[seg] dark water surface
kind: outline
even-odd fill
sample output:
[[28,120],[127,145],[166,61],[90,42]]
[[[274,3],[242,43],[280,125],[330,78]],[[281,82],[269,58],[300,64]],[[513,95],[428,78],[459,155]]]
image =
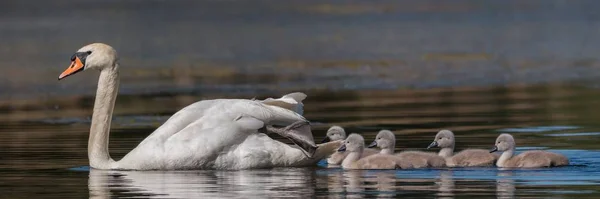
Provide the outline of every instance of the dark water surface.
[[[438,129],[452,129],[456,132],[458,150],[468,147],[488,149],[492,147],[495,137],[502,132],[509,132],[516,136],[519,151],[539,148],[551,150],[569,156],[572,166],[557,168],[502,170],[495,168],[432,169],[388,171],[344,171],[338,168],[329,168],[323,163],[313,168],[283,168],[264,170],[232,171],[90,171],[87,166],[86,146],[91,105],[86,97],[74,102],[77,106],[55,110],[24,109],[4,114],[0,131],[0,192],[7,198],[44,196],[48,198],[81,197],[93,196],[97,198],[124,197],[187,198],[212,197],[258,198],[271,197],[363,197],[367,196],[417,198],[430,197],[461,198],[466,196],[481,197],[525,197],[540,198],[559,197],[576,198],[600,196],[600,151],[598,146],[600,127],[596,122],[600,114],[591,107],[597,106],[600,90],[569,84],[461,89],[396,90],[370,91],[326,92],[308,91],[309,97],[306,101],[306,117],[315,122],[314,131],[317,140],[323,139],[325,129],[334,124],[343,125],[351,132],[362,133],[370,143],[378,129],[393,129],[397,134],[397,150],[414,149],[423,150],[430,143]],[[161,123],[186,100],[207,98],[211,96],[124,96],[118,98],[109,151],[117,159],[123,156]],[[142,105],[136,112],[126,112],[127,108],[132,109]]]
[[[150,0],[80,0],[74,1],[0,0],[0,173],[0,197],[5,198],[210,198],[265,198],[269,197],[320,198],[402,197],[409,198],[600,198],[600,118],[599,61],[600,0],[565,1],[561,0],[451,1],[422,0],[328,1],[213,0],[201,1],[179,0],[168,1]],[[380,129],[390,129],[397,133],[397,150],[424,150],[439,129],[450,129],[456,133],[458,150],[468,147],[490,149],[498,133],[511,132],[517,140],[518,150],[547,149],[569,156],[572,166],[558,168],[504,170],[493,168],[433,169],[386,171],[344,171],[321,164],[310,168],[285,168],[239,171],[89,171],[86,151],[91,113],[98,73],[86,71],[57,83],[56,78],[67,66],[72,52],[90,42],[104,42],[116,47],[121,57],[121,86],[110,138],[110,153],[116,160],[123,156],[177,110],[198,100],[224,97],[231,98],[273,97],[294,91],[306,91],[305,116],[312,121],[316,140],[322,139],[327,128],[333,124],[345,126],[348,132],[362,133],[369,143]]]

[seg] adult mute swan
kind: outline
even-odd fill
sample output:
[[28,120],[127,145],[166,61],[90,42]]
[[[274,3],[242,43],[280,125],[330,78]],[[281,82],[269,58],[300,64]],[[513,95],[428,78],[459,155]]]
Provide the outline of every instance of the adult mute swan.
[[[341,145],[341,141],[319,145],[315,145],[308,121],[302,115],[302,101],[307,96],[302,93],[292,93],[277,99],[256,100],[236,99],[219,99],[199,101],[184,108],[177,112],[119,161],[115,161],[110,157],[108,148],[110,125],[119,83],[119,68],[117,52],[110,46],[102,43],[93,43],[79,49],[71,58],[71,64],[58,78],[59,80],[84,70],[91,69],[99,70],[100,74],[93,112],[88,145],[88,155],[90,166],[96,169],[145,170],[219,169],[243,169],[294,166],[303,166],[315,163],[319,160],[332,154]],[[297,145],[289,145],[269,138],[264,132],[276,133],[293,141]],[[287,126],[283,128],[277,128],[272,125]]]

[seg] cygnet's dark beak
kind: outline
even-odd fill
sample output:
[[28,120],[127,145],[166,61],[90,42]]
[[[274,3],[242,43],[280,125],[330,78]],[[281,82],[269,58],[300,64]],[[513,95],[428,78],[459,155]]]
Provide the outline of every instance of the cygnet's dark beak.
[[369,148],[373,148],[377,146],[377,142],[375,141],[373,141],[370,145],[366,146]]
[[435,141],[434,141],[426,148],[429,149],[433,147],[437,147],[438,145],[439,144]]
[[498,149],[495,145],[490,151],[490,153],[492,153],[498,151]]
[[331,141],[329,137],[327,135],[321,142],[321,143],[325,143]]
[[339,147],[337,151],[339,152],[343,152],[346,151],[346,146],[347,145],[343,144],[340,146],[340,149]]

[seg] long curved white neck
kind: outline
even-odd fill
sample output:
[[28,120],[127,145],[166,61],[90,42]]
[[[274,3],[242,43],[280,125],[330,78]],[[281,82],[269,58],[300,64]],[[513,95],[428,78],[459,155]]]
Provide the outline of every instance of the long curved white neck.
[[113,111],[118,91],[119,83],[118,65],[117,64],[113,67],[107,67],[102,70],[100,74],[91,123],[90,136],[88,142],[88,155],[90,166],[97,169],[110,169],[114,161],[110,156],[108,151],[109,135]]

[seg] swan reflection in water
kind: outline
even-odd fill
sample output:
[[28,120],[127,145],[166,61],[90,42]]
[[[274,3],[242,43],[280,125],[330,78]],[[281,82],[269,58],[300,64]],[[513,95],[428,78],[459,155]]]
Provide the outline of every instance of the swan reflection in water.
[[497,178],[496,195],[498,199],[508,199],[515,198],[515,192],[516,190],[513,177],[513,171],[512,171],[505,169],[499,168],[499,170],[497,174]]
[[314,169],[306,168],[284,168],[280,169],[227,171],[217,170],[182,171],[126,171],[90,170],[89,183],[90,198],[101,198],[134,197],[139,196],[159,198],[257,198],[291,196],[304,198],[314,196],[315,185],[314,180]]
[[[325,196],[332,198],[356,198],[371,197],[382,198],[411,196],[422,197],[454,198],[455,194],[468,194],[496,193],[498,198],[514,198],[515,188],[511,171],[498,171],[496,181],[488,185],[474,189],[469,186],[455,187],[456,179],[452,170],[444,170],[428,171],[430,175],[425,175],[426,178],[415,178],[397,171],[352,170],[308,168],[277,168],[275,169],[227,171],[219,170],[173,171],[128,171],[90,170],[89,177],[89,193],[91,198],[141,197],[150,198],[256,198],[279,197],[294,197],[303,198]],[[482,181],[461,179],[461,183],[474,183],[481,184]]]
[[327,172],[323,175],[316,176],[319,178],[327,178],[325,179],[317,179],[317,187],[326,187],[330,198],[363,198],[367,197],[386,198],[404,196],[409,196],[413,195],[419,197],[428,196],[435,196],[438,198],[453,198],[454,184],[452,176],[452,171],[432,171],[437,174],[428,178],[411,178],[403,175],[397,171],[391,170],[347,170],[345,171],[339,170]]

